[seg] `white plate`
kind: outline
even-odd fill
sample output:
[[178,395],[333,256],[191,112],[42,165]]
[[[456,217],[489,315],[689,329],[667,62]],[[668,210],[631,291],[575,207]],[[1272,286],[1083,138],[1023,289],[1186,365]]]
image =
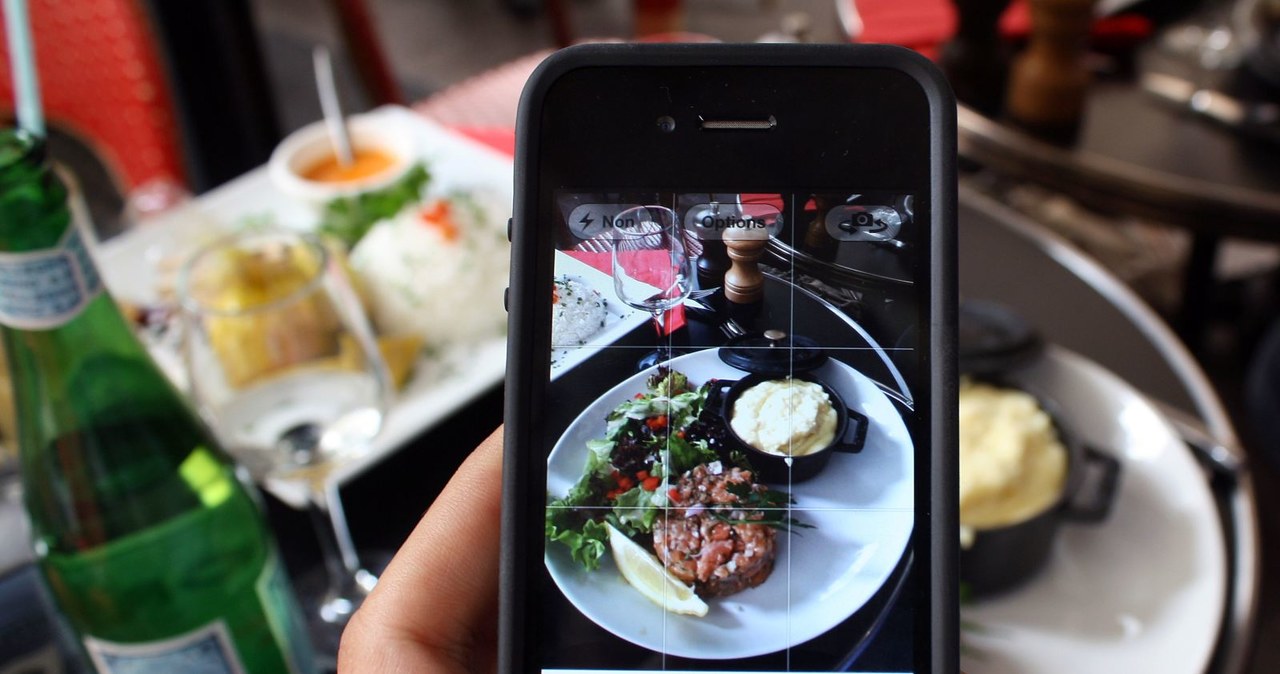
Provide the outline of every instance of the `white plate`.
[[[864,450],[857,454],[834,454],[822,474],[793,488],[795,517],[817,528],[779,534],[776,567],[764,584],[726,598],[709,600],[710,612],[703,618],[669,614],[628,586],[608,557],[595,572],[588,572],[571,560],[564,546],[549,544],[545,564],[564,595],[587,617],[619,637],[655,651],[683,657],[717,659],[748,657],[781,650],[821,635],[853,614],[882,586],[904,553],[914,525],[913,445],[901,415],[869,378],[833,359],[812,373],[833,387],[850,407],[866,415],[870,422]],[[603,437],[606,415],[620,403],[645,389],[646,372],[630,377],[589,405],[560,438],[548,459],[548,493],[557,497],[566,493],[582,474],[587,440]],[[673,359],[669,365],[699,384],[711,378],[738,379],[747,374],[722,362],[713,348]]]
[[1164,419],[1134,390],[1110,372],[1080,356],[1055,347],[1042,361],[1013,377],[1054,400],[1071,431],[1093,446],[1117,452],[1122,465],[1121,486],[1110,517],[1103,525],[1067,524],[1062,527],[1047,567],[1026,586],[1006,595],[962,607],[964,620],[977,626],[962,633],[968,652],[961,661],[966,671],[987,674],[1064,674],[1122,672],[1200,673],[1206,669],[1222,620],[1227,587],[1224,537],[1214,502],[1201,468]]
[[611,276],[561,251],[555,251],[555,277],[567,276],[600,293],[606,300],[606,313],[605,324],[601,330],[591,336],[585,344],[562,348],[553,348],[550,378],[554,379],[571,369],[604,346],[611,344],[632,330],[650,319],[648,312],[639,311],[623,303],[616,295]]
[[[117,298],[141,302],[155,300],[162,274],[158,266],[178,258],[201,244],[243,225],[247,220],[267,216],[285,226],[306,229],[313,228],[319,217],[312,207],[289,198],[275,188],[264,167],[252,171],[172,211],[160,215],[100,245],[97,251],[106,283]],[[445,346],[419,361],[415,376],[399,394],[371,451],[339,468],[343,476],[355,475],[417,434],[431,428],[502,380],[505,373],[505,336],[496,335],[488,339]],[[401,128],[401,136],[413,143],[431,173],[429,194],[443,194],[456,190],[475,190],[501,200],[499,212],[510,212],[513,191],[512,164],[508,157],[427,120],[406,108],[386,105],[364,115]],[[157,353],[162,365],[175,363],[172,353]],[[291,492],[272,489],[283,498],[292,501]]]

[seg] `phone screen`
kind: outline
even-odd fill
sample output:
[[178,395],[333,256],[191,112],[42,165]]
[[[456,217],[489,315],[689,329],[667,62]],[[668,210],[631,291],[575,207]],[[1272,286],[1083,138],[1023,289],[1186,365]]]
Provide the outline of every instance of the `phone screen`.
[[763,189],[721,184],[708,191],[557,188],[551,213],[554,242],[549,376],[538,433],[545,462],[545,530],[542,569],[530,576],[533,611],[539,612],[536,653],[543,672],[676,672],[917,671],[919,560],[914,551],[923,499],[916,446],[928,435],[915,403],[929,365],[921,280],[927,263],[928,196],[905,189]]
[[954,397],[951,321],[954,317],[954,104],[933,67],[905,50],[875,46],[595,45],[561,51],[533,77],[522,101],[512,279],[504,541],[504,666],[512,672],[955,672],[954,501]]

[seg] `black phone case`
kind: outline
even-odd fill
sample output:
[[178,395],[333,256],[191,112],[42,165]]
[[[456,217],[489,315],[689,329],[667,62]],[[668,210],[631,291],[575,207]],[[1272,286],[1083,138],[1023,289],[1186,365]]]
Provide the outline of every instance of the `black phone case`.
[[509,298],[509,332],[505,408],[505,438],[498,672],[520,674],[528,663],[526,636],[534,616],[529,601],[533,582],[529,557],[542,551],[543,528],[520,526],[529,517],[526,508],[545,506],[545,487],[528,479],[534,461],[545,461],[529,450],[534,444],[533,420],[546,403],[532,394],[549,376],[549,335],[533,330],[533,307],[547,299],[540,280],[552,277],[553,252],[550,245],[531,252],[538,240],[531,228],[537,221],[539,134],[540,115],[547,92],[562,75],[579,68],[664,66],[758,66],[884,68],[903,72],[919,84],[929,102],[932,219],[928,226],[932,244],[928,257],[934,281],[929,291],[930,381],[929,428],[931,478],[928,516],[932,535],[927,551],[930,573],[927,599],[931,633],[928,671],[947,674],[959,671],[957,393],[956,305],[956,104],[949,85],[933,64],[912,50],[884,45],[655,44],[593,44],[575,46],[552,54],[535,70],[521,96],[516,132],[514,209],[511,236],[513,251]]

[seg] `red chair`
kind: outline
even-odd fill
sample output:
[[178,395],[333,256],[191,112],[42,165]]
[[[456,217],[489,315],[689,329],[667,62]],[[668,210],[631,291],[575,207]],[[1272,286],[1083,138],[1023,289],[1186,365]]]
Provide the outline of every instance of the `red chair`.
[[[162,64],[160,48],[156,44],[146,15],[137,0],[30,0],[30,12],[44,111],[49,126],[80,139],[104,162],[123,193],[150,181],[161,180],[186,184],[182,148],[174,104]],[[7,51],[0,55],[0,107],[12,117],[14,106],[14,93]]]
[[[914,49],[932,58],[937,56],[938,50],[955,32],[957,23],[955,6],[951,0],[836,0],[837,9],[847,38],[860,42],[896,44]],[[1029,13],[1024,0],[1014,0],[1000,19],[1000,32],[1005,38],[1014,41],[1024,39],[1029,31]]]
[[388,63],[372,17],[364,0],[329,0],[332,6],[366,95],[375,105],[394,104],[403,105],[406,101]]

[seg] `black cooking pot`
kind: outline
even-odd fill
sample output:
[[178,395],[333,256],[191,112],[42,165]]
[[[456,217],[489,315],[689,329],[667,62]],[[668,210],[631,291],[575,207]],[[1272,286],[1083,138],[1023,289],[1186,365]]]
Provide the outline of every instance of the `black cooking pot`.
[[1119,486],[1120,462],[1112,456],[1082,443],[1064,427],[1054,405],[1043,396],[1027,390],[1025,386],[1016,386],[988,378],[979,378],[983,383],[1023,391],[1032,395],[1052,421],[1059,440],[1067,450],[1067,469],[1061,492],[1049,507],[1029,519],[1002,526],[975,530],[971,545],[960,549],[960,578],[974,597],[988,596],[1013,589],[1032,578],[1046,564],[1059,526],[1064,522],[1097,523],[1104,521],[1108,516]]
[[[869,422],[866,416],[848,407],[839,392],[811,372],[827,361],[827,355],[813,340],[799,336],[789,336],[778,330],[769,330],[762,334],[738,337],[719,349],[719,356],[725,363],[752,374],[737,381],[721,380],[713,390],[708,405],[718,406],[725,421],[728,439],[737,448],[745,453],[763,481],[777,483],[797,483],[814,477],[825,467],[833,452],[857,453],[864,447]],[[763,451],[749,444],[734,431],[731,423],[734,404],[743,393],[757,384],[787,378],[811,382],[820,387],[828,397],[837,416],[835,433],[832,441],[825,446],[807,454],[798,456],[785,456]]]
[[1067,470],[1062,489],[1056,500],[1042,512],[1028,519],[1007,525],[976,530],[971,545],[960,550],[960,578],[974,597],[988,596],[1013,589],[1033,577],[1046,563],[1059,527],[1064,522],[1099,523],[1107,518],[1119,487],[1121,464],[1110,454],[1085,445],[1065,426],[1055,404],[1046,396],[1023,384],[1010,383],[1008,374],[1043,357],[1043,342],[1027,323],[1004,307],[988,302],[966,301],[961,304],[959,315],[959,367],[961,375],[995,386],[1023,391],[1031,395],[1052,421],[1059,439],[1067,451]]

